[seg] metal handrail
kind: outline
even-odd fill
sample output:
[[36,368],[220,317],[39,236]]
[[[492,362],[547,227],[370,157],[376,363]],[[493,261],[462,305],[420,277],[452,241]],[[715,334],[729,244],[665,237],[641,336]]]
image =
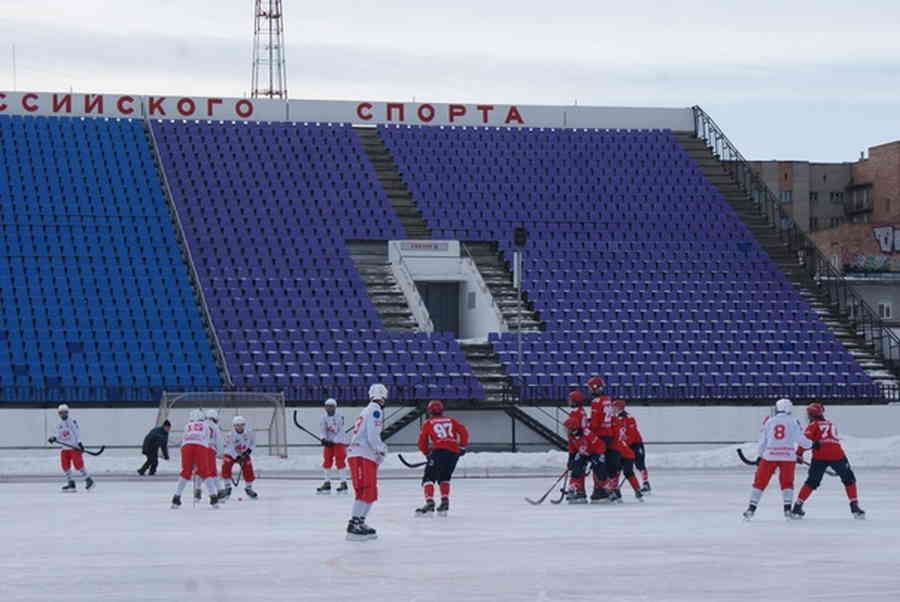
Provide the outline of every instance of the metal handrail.
[[149,117],[145,115],[144,120],[149,136],[155,160],[159,170],[164,192],[171,212],[174,217],[181,246],[185,254],[191,275],[200,298],[201,309],[209,330],[212,335],[216,353],[220,360],[227,387],[233,384],[228,365],[203,289],[203,284],[196,267],[184,228],[178,211],[159,148],[158,142]]
[[502,312],[499,307],[493,294],[483,277],[474,258],[466,244],[460,243],[465,254],[464,258],[469,261],[474,272],[476,281],[482,292],[490,298],[492,307],[499,324],[499,332],[507,332],[509,329]]
[[[396,262],[390,262],[391,269],[403,294],[421,332],[434,332],[434,326],[426,305],[420,294],[410,271],[402,254],[397,253],[398,258]],[[390,241],[389,245],[395,244],[395,241]]]
[[694,106],[695,135],[706,143],[724,168],[733,178],[736,184],[748,194],[773,231],[777,233],[790,251],[797,254],[801,266],[815,283],[818,290],[826,295],[830,303],[849,318],[850,324],[856,334],[864,338],[894,376],[900,377],[900,339],[867,303],[855,288],[821,251],[812,239],[803,232],[792,217],[783,210],[781,202],[708,114],[700,106]]

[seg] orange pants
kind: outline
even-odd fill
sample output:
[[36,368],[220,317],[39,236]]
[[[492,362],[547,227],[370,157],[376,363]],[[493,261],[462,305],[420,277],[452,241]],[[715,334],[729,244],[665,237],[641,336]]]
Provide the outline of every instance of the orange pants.
[[62,470],[67,473],[73,465],[76,470],[83,470],[84,468],[83,453],[78,450],[66,449],[61,451],[60,456]]
[[358,457],[352,457],[348,459],[355,495],[355,499],[367,503],[374,503],[378,498],[377,477],[378,465],[373,461],[366,458]]
[[[246,483],[252,483],[255,479],[252,463],[248,455],[240,464],[240,466],[243,478]],[[231,479],[233,466],[237,460],[229,455],[225,455],[223,460],[222,471],[221,475],[223,479]]]
[[335,445],[323,447],[323,469],[330,470],[334,464],[337,469],[344,469],[346,464],[346,450],[347,446],[342,444],[333,444]]
[[196,467],[197,473],[201,479],[214,478],[216,474],[214,456],[211,449],[201,445],[193,444],[187,444],[181,448],[181,461],[182,469],[180,475],[182,479],[190,480]]
[[781,490],[794,489],[794,480],[796,465],[796,461],[769,461],[764,459],[760,459],[756,472],[753,484],[754,489],[765,490],[777,467],[779,471],[779,479]]

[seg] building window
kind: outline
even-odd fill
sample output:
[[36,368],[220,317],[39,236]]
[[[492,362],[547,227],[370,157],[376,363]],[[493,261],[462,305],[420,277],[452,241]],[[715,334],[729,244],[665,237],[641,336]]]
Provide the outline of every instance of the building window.
[[809,196],[810,205],[814,207],[817,205],[819,198],[819,193],[817,192],[811,192],[810,191]]
[[840,191],[834,192],[834,191],[830,193],[830,202],[834,204],[843,204],[844,197],[844,193]]
[[841,218],[839,217],[831,217],[829,221],[830,228],[835,228],[839,226],[841,222]]
[[819,225],[819,218],[817,217],[811,217],[810,220],[810,224],[809,228],[811,232],[815,232],[818,231]]
[[883,301],[878,303],[878,308],[879,318],[888,320],[892,318],[892,304],[889,302]]
[[781,191],[781,202],[784,203],[791,203],[792,201],[792,190],[783,190],[785,191]]

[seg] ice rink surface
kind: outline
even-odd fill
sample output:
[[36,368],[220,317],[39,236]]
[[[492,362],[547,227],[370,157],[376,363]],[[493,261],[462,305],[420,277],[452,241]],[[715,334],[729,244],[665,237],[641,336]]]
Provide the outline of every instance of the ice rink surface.
[[466,479],[454,482],[452,514],[447,518],[414,519],[411,510],[421,503],[417,480],[385,480],[369,523],[379,531],[379,540],[354,544],[343,539],[351,498],[314,495],[314,480],[258,480],[259,501],[233,499],[218,510],[188,502],[179,510],[168,509],[174,483],[170,477],[136,482],[98,478],[96,491],[59,494],[60,480],[1,484],[0,526],[3,536],[1,599],[9,600],[265,602],[279,600],[439,601],[620,600],[678,601],[841,600],[900,600],[900,470],[859,469],[861,503],[870,515],[866,522],[851,519],[839,480],[828,477],[807,505],[807,520],[787,523],[782,517],[777,493],[770,488],[753,523],[742,522],[752,471],[745,467],[728,470],[666,470],[653,473],[654,495],[639,505],[629,493],[623,506],[528,506],[522,496],[538,497],[553,481],[546,478]]

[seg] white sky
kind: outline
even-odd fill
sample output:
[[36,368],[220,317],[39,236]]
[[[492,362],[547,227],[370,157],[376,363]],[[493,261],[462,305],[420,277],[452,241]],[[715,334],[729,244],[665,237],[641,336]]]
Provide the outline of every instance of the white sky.
[[[580,104],[642,106],[700,106],[709,112],[749,159],[853,160],[867,146],[900,138],[900,1],[768,0],[680,0],[676,2],[552,2],[492,0],[414,1],[284,0],[289,92],[292,98],[459,101],[530,104]],[[13,89],[11,44],[17,45],[17,89],[241,96],[249,91],[253,0],[0,0],[0,89]]]

